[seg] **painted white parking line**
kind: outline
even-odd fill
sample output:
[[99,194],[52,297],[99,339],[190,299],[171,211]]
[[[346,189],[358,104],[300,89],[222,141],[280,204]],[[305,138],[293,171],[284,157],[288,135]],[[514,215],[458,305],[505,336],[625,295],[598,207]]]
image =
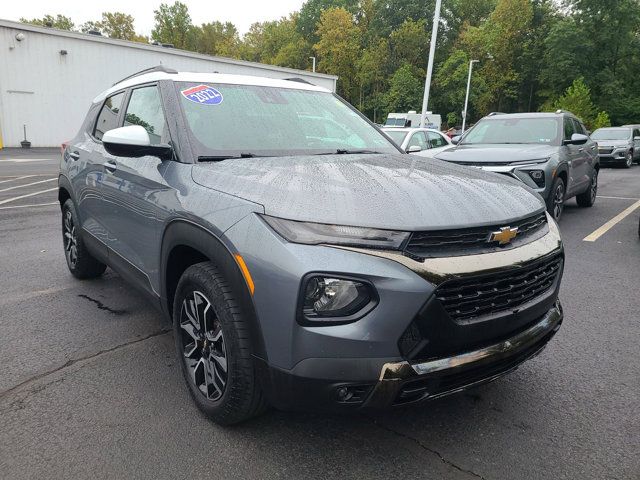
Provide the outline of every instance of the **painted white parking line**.
[[0,205],[8,203],[25,198],[26,198],[53,191],[57,190],[58,188],[57,187],[45,190],[31,193],[23,195],[16,197],[14,197],[0,201]]
[[[6,180],[0,180],[0,184],[15,181],[24,179],[36,176],[34,175],[24,175],[26,176],[21,176],[10,178]],[[0,177],[3,178],[7,178],[5,177]]]
[[627,197],[609,196],[597,196],[597,198],[610,199],[629,200],[633,200],[635,201],[640,200],[640,198],[632,197]]
[[48,179],[30,183],[26,184],[9,187],[4,189],[0,189],[0,192],[4,192],[12,190],[26,187],[30,186],[49,182],[57,180],[57,178],[50,178],[52,179]]
[[32,204],[24,205],[8,206],[0,207],[0,210],[14,209],[25,208],[31,208],[49,206],[55,205],[59,205],[59,202],[50,202],[52,203]]
[[640,199],[633,204],[617,215],[600,227],[583,239],[583,241],[591,242],[595,242],[597,240],[609,230],[625,218],[636,210],[640,205]]
[[49,161],[54,161],[57,159],[51,158],[31,159],[22,159],[24,158],[18,159],[14,159],[8,158],[10,159],[4,159],[0,160],[0,162],[7,161],[5,162],[20,163],[40,162]]

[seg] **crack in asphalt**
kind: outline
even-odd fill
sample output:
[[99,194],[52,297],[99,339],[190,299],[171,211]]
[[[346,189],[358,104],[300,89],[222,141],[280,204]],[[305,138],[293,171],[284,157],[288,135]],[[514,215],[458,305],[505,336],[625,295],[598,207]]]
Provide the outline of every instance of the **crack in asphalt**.
[[95,358],[104,354],[110,353],[125,347],[142,342],[151,338],[157,337],[165,334],[171,332],[171,329],[161,329],[143,337],[132,340],[107,349],[101,350],[95,353],[74,359],[69,360],[65,363],[51,370],[35,375],[12,387],[0,393],[0,400],[24,386],[51,375],[62,370],[72,366],[77,363]]
[[113,309],[105,305],[100,301],[89,296],[84,294],[78,294],[78,296],[87,300],[95,304],[99,310],[103,310],[115,315],[122,315],[126,313],[126,310]]
[[420,440],[400,431],[394,429],[377,421],[373,418],[366,416],[373,424],[381,429],[400,437],[411,441],[418,445],[422,449],[435,455],[445,464],[459,471],[473,476],[482,480],[486,480],[485,477],[471,470],[466,469],[459,466],[447,459],[438,451],[427,446]]

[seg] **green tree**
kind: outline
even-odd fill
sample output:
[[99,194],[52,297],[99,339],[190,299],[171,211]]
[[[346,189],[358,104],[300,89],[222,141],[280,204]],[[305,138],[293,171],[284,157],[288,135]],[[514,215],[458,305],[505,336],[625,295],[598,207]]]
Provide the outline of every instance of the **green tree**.
[[80,31],[84,33],[87,33],[91,31],[97,31],[102,33],[102,25],[100,21],[87,21],[80,26]]
[[604,111],[600,111],[596,116],[595,118],[592,126],[593,130],[595,130],[599,128],[609,127],[612,125],[608,114]]
[[311,63],[309,57],[313,55],[311,44],[307,42],[299,32],[297,28],[298,14],[293,14],[288,17],[284,17],[278,20],[255,23],[251,26],[249,31],[244,37],[241,55],[243,59],[259,62],[300,69],[310,69]]
[[372,44],[363,50],[356,66],[356,75],[359,86],[359,91],[358,108],[372,118],[375,123],[378,119],[379,113],[384,107],[384,99],[382,94],[387,80],[386,68],[389,60],[389,46],[386,39],[378,39],[376,43]]
[[571,86],[568,87],[563,95],[562,95],[551,104],[551,109],[561,109],[571,112],[582,120],[588,128],[592,128],[596,115],[596,109],[592,101],[589,87],[585,84],[584,79],[581,77],[574,80]]
[[318,65],[321,71],[339,76],[338,89],[348,100],[353,101],[357,98],[356,66],[360,55],[360,30],[354,22],[352,14],[343,8],[331,8],[323,11],[317,31],[318,41],[313,47],[320,59]]
[[418,71],[411,65],[405,64],[395,71],[389,82],[389,89],[385,97],[386,112],[406,112],[410,110],[420,111],[422,102],[423,88],[422,71]]
[[36,18],[29,20],[25,18],[21,18],[20,21],[23,23],[27,23],[35,25],[55,28],[63,30],[74,30],[75,26],[71,18],[60,14],[57,14],[55,17],[51,15],[46,15],[40,19]]
[[394,66],[399,66],[406,63],[418,67],[426,67],[428,52],[428,34],[426,30],[426,22],[423,20],[416,21],[409,19],[403,22],[398,28],[391,32],[389,37],[391,48],[392,61]]
[[319,39],[317,33],[317,29],[319,25],[322,13],[327,10],[333,8],[343,8],[354,15],[358,9],[359,4],[358,0],[307,0],[302,6],[299,12],[299,20],[297,24],[297,28],[299,32],[305,39],[311,43],[316,43]]
[[178,1],[172,5],[164,4],[160,4],[158,10],[154,10],[155,26],[151,33],[151,37],[154,41],[173,44],[176,48],[188,50],[195,50],[196,32],[190,17],[187,5]]
[[211,55],[218,55],[228,57],[239,57],[240,53],[240,39],[238,31],[234,24],[230,22],[223,23],[218,21],[203,24],[199,27],[196,27],[196,50],[200,53]]
[[478,27],[469,26],[461,33],[461,47],[470,53],[472,58],[482,60],[477,73],[486,85],[486,90],[477,98],[476,105],[482,115],[494,110],[504,111],[512,109],[517,103],[521,82],[521,76],[517,68],[523,52],[525,50],[533,16],[533,10],[530,0],[499,0],[495,9],[485,23]]
[[100,23],[102,32],[111,38],[126,40],[135,40],[137,37],[134,27],[134,18],[130,15],[120,12],[103,12]]

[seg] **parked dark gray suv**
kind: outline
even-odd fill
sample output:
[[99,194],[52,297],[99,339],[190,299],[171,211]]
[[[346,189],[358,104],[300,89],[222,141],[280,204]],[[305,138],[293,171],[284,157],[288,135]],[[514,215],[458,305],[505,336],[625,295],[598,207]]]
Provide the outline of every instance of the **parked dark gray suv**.
[[566,200],[575,196],[579,206],[588,207],[593,205],[597,195],[599,164],[597,145],[588,135],[583,123],[570,112],[558,111],[553,113],[492,114],[482,119],[459,139],[456,146],[436,154],[435,158],[458,164],[480,168],[515,178],[532,188],[544,198],[549,213],[559,221]]
[[77,136],[66,146],[60,166],[59,187],[65,255],[70,272],[78,278],[97,277],[109,266],[138,288],[173,321],[176,351],[188,388],[200,409],[223,425],[241,421],[266,408],[348,410],[409,404],[446,395],[497,378],[539,352],[559,328],[563,317],[558,295],[565,257],[556,222],[545,213],[545,204],[526,186],[509,178],[404,154],[362,115],[331,92],[303,82],[228,75],[180,73],[164,68],[127,78],[96,98]]

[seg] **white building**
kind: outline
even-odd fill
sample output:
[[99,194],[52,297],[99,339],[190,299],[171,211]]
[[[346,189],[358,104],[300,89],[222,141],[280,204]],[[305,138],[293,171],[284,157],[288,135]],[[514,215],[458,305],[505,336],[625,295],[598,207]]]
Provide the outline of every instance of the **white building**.
[[24,137],[22,126],[26,126],[26,136],[34,148],[57,146],[74,136],[81,124],[92,100],[96,95],[121,79],[138,71],[160,64],[182,71],[211,72],[252,75],[283,79],[297,77],[334,91],[338,77],[316,73],[194,53],[176,49],[36,26],[4,20],[0,20],[0,147],[19,147]]

